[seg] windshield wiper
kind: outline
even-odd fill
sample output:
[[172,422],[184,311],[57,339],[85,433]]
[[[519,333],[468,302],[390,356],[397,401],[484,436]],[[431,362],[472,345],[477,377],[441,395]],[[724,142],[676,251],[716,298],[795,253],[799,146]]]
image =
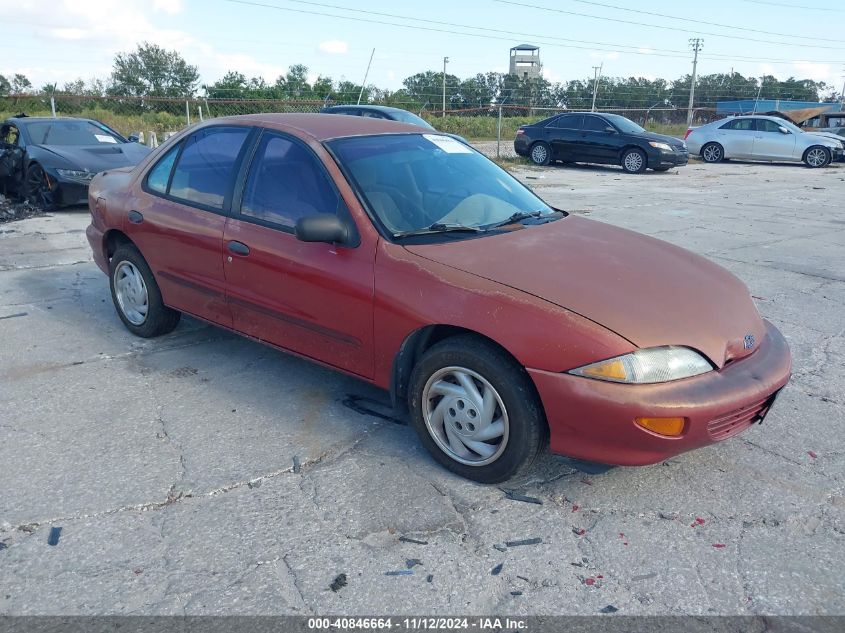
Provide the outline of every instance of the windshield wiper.
[[396,232],[392,235],[397,238],[420,235],[424,235],[449,232],[470,232],[474,233],[487,231],[486,229],[476,226],[457,224],[449,224],[436,222],[425,228]]
[[543,211],[539,210],[534,211],[522,211],[514,213],[508,218],[491,226],[496,227],[500,227],[515,223],[529,218],[540,217],[543,215]]

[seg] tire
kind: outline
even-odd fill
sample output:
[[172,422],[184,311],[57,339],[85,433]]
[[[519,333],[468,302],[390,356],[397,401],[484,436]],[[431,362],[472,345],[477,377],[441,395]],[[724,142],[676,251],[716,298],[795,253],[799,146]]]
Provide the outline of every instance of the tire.
[[546,166],[552,161],[552,154],[550,146],[546,143],[540,140],[532,145],[529,152],[529,158],[534,165]]
[[637,148],[631,148],[624,152],[621,161],[621,165],[624,171],[628,173],[641,173],[646,171],[647,167],[647,158],[644,152]]
[[807,166],[811,168],[819,168],[824,167],[831,162],[831,154],[829,150],[823,146],[815,145],[806,150],[802,159]]
[[38,208],[45,211],[53,211],[57,209],[56,199],[56,195],[49,183],[48,177],[41,166],[37,163],[32,163],[27,168],[25,174],[24,186],[25,198],[29,203]]
[[[490,484],[505,481],[527,470],[545,443],[547,435],[545,416],[534,386],[525,370],[503,351],[474,335],[461,335],[441,341],[425,352],[412,372],[408,400],[412,423],[423,445],[440,464],[458,475],[478,482]],[[492,406],[485,415],[484,397]],[[475,392],[462,386],[468,383],[475,385]],[[448,389],[445,394],[437,389]]]
[[152,338],[171,332],[179,323],[181,313],[165,306],[162,300],[161,293],[150,268],[141,254],[134,245],[125,244],[118,247],[110,262],[110,286],[113,302],[118,315],[128,330],[139,337]]
[[719,143],[709,142],[704,145],[701,149],[701,156],[705,163],[717,163],[725,160],[724,153],[724,148]]

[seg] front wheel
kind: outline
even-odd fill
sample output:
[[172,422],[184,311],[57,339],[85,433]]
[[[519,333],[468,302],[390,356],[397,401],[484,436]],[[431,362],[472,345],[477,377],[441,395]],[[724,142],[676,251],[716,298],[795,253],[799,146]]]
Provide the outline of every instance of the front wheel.
[[541,141],[534,144],[531,148],[529,156],[532,162],[537,165],[544,166],[548,165],[551,161],[551,147],[546,143]]
[[28,202],[39,209],[46,211],[51,211],[57,208],[55,192],[52,187],[48,176],[42,167],[38,163],[33,163],[27,168],[25,176],[25,197]]
[[827,148],[820,146],[811,146],[805,153],[803,160],[808,167],[813,168],[818,168],[826,166],[827,164],[831,162],[831,155]]
[[641,173],[645,171],[647,167],[647,158],[644,152],[639,149],[633,148],[628,150],[623,154],[621,162],[624,171],[628,173]]
[[422,443],[435,459],[448,469],[464,477],[483,483],[497,483],[511,478],[528,468],[544,444],[546,433],[545,417],[534,388],[526,372],[503,351],[477,337],[469,335],[446,339],[426,351],[412,373],[408,398],[412,423]]
[[151,338],[171,332],[178,324],[181,314],[164,305],[160,291],[150,268],[140,252],[132,245],[127,244],[119,247],[111,259],[110,268],[110,285],[113,301],[118,315],[124,324],[133,334],[145,338]]

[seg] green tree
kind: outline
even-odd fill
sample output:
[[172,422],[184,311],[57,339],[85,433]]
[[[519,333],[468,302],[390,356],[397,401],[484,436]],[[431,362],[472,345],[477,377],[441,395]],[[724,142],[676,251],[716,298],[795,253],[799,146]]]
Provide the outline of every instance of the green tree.
[[0,96],[4,96],[8,95],[11,91],[11,84],[5,76],[0,75]]
[[11,83],[11,92],[17,94],[22,94],[31,91],[33,87],[32,84],[28,78],[22,74],[18,73],[13,75]]
[[112,94],[122,96],[184,97],[193,95],[199,78],[197,67],[188,64],[177,51],[168,51],[154,44],[144,42],[138,46],[136,51],[129,53],[119,53],[115,58],[111,77],[112,85],[108,91]]

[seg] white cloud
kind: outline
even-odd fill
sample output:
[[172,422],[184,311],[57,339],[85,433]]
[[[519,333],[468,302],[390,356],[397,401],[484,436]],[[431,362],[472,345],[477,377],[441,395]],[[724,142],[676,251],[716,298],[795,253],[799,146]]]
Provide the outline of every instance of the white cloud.
[[318,46],[318,49],[324,53],[333,54],[346,54],[348,51],[348,43],[341,40],[329,40],[321,42]]
[[173,15],[181,12],[183,8],[182,0],[154,0],[153,5],[154,10],[157,11]]

